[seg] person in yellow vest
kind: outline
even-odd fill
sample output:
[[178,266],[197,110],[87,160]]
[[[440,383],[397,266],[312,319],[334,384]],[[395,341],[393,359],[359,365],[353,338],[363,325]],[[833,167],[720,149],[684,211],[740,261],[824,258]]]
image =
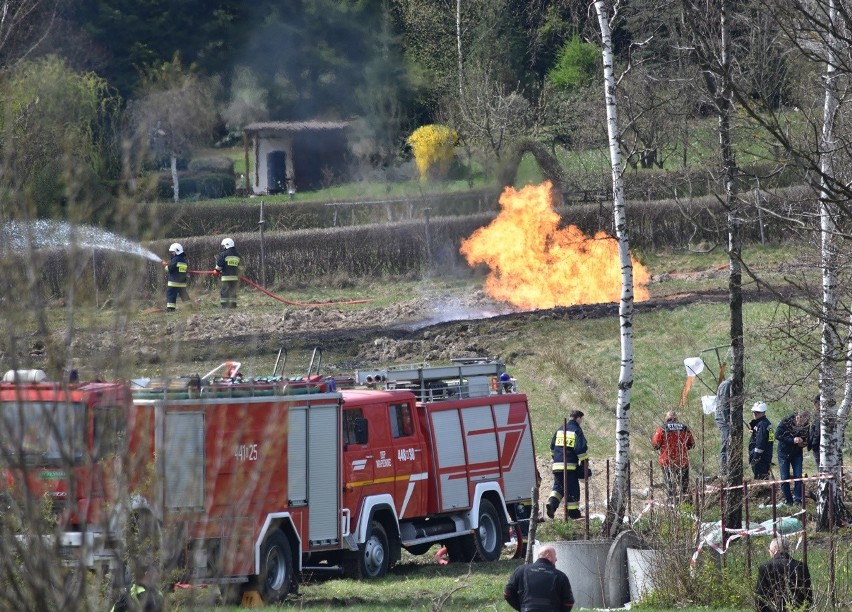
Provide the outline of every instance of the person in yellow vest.
[[164,608],[164,603],[162,594],[154,587],[138,582],[134,582],[123,591],[116,602],[112,607],[110,612],[161,612]]
[[[554,481],[553,488],[546,505],[546,514],[551,520],[565,495],[568,518],[577,519],[582,517],[579,509],[580,491],[579,481],[581,469],[585,478],[587,473],[588,451],[587,443],[581,427],[581,422],[584,416],[583,412],[579,410],[572,410],[564,430],[561,426],[554,434],[550,447],[552,452],[553,461],[552,468]],[[566,486],[563,492],[563,478]]]
[[166,295],[167,299],[166,312],[175,312],[178,296],[182,299],[184,303],[190,302],[190,298],[187,289],[189,267],[184,249],[180,243],[173,243],[169,248],[170,260],[162,262],[168,274]]
[[240,282],[241,268],[242,268],[240,254],[236,251],[234,241],[230,238],[224,238],[221,243],[223,249],[216,258],[215,271],[220,277],[221,284],[220,295],[220,307],[235,309],[237,305],[237,290]]

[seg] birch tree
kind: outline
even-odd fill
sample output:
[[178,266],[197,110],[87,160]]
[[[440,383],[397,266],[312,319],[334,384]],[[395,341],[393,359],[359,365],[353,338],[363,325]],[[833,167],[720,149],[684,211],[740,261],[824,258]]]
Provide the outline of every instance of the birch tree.
[[[633,363],[634,359],[633,342],[633,272],[630,254],[624,194],[624,181],[621,154],[616,83],[610,17],[609,10],[604,0],[596,0],[594,4],[601,34],[608,140],[612,172],[613,190],[613,215],[622,273],[621,278],[622,286],[619,313],[621,353],[616,410],[616,448],[614,482],[605,520],[602,527],[603,534],[614,538],[622,522],[629,494],[628,479],[630,440],[630,405],[633,380]],[[612,20],[617,16],[617,11],[613,12]]]

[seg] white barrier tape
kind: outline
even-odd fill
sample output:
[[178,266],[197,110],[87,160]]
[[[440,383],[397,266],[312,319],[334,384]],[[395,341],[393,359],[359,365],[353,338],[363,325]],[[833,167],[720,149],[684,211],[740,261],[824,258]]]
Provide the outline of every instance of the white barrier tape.
[[[733,541],[746,536],[765,535],[772,533],[772,527],[786,518],[793,518],[804,513],[804,509],[789,516],[779,517],[769,525],[761,524],[757,527],[746,530],[741,530],[729,537],[727,541],[723,541],[724,546],[719,546],[708,540],[708,536],[702,539],[692,556],[690,562],[690,575],[694,577],[698,558],[705,544],[721,555],[725,554]],[[784,537],[798,535],[796,548],[800,547],[804,534],[804,528],[783,534]]]
[[[784,483],[806,482],[828,480],[834,480],[835,476],[827,474],[818,476],[808,477],[794,478],[783,480],[752,480],[747,482],[749,488],[756,486],[771,486]],[[728,487],[705,486],[704,492],[716,493],[723,491],[743,490],[743,485],[736,485]]]

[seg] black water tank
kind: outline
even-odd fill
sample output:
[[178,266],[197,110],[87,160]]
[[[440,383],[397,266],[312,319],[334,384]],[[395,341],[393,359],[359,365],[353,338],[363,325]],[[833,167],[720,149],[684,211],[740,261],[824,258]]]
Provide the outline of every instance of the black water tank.
[[287,192],[286,166],[286,152],[280,151],[272,151],[267,154],[267,190],[269,194]]

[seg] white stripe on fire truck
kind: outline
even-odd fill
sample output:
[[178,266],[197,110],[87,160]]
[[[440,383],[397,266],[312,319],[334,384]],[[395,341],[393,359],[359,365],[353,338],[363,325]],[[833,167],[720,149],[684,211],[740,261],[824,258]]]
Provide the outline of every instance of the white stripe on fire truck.
[[366,467],[367,459],[360,459],[358,460],[354,460],[352,463],[353,470],[357,471],[362,470]]
[[428,474],[424,472],[417,474],[412,474],[409,480],[409,484],[407,488],[405,497],[399,513],[399,517],[404,517],[406,509],[412,495],[415,483],[415,481],[424,480],[427,478]]

